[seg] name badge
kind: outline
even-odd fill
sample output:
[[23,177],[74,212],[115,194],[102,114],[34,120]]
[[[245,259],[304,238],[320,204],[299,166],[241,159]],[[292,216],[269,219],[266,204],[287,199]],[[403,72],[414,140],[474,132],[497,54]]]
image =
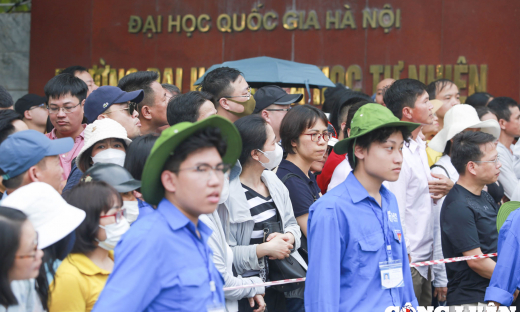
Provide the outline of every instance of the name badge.
[[404,282],[402,264],[400,260],[395,260],[393,261],[388,261],[380,262],[379,265],[381,277],[381,284],[383,289],[387,289],[400,287],[404,287]]

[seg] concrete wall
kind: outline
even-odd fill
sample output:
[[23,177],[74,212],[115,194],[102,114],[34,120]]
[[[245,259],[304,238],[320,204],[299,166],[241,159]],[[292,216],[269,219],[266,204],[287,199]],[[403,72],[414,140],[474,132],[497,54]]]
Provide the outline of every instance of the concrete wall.
[[11,94],[14,101],[28,93],[29,71],[30,30],[31,22],[31,13],[11,13],[9,14],[0,14],[0,85],[4,86]]

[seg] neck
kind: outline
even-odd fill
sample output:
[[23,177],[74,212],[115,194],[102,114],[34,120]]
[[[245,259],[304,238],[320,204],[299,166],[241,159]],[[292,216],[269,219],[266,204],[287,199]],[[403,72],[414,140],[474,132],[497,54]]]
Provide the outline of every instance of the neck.
[[444,119],[439,117],[438,118],[439,128],[437,129],[443,129],[444,123]]
[[[422,131],[422,125],[418,127],[413,131],[412,130],[411,136],[413,140],[417,140],[416,139],[421,131]],[[401,121],[408,122],[416,122],[415,120],[409,119],[403,116],[401,119]],[[443,128],[438,128],[441,129]]]
[[307,161],[304,159],[298,154],[288,154],[286,160],[291,162],[297,166],[306,176],[308,176],[308,172],[310,169],[312,162],[313,161]]
[[242,171],[240,175],[240,182],[254,189],[255,189],[263,183],[261,180],[261,176],[265,168],[259,164],[261,166],[256,166],[256,164],[251,164],[247,165],[242,168]]
[[380,196],[380,191],[383,180],[377,178],[370,175],[363,169],[361,164],[358,164],[356,168],[353,173],[363,187],[367,190],[368,194],[377,200]]
[[505,133],[505,131],[501,131],[499,139],[499,142],[505,146],[510,152],[512,152],[510,147],[514,140],[514,137],[512,137]]
[[24,119],[25,122],[29,129],[35,130],[39,132],[44,133],[46,132],[46,127],[45,125],[41,126],[35,124],[29,121]]
[[238,118],[238,117],[226,110],[220,106],[218,106],[217,111],[217,115],[218,115],[227,119],[233,123],[240,118]]
[[483,189],[485,185],[477,182],[471,177],[467,177],[466,175],[461,175],[456,183],[463,187],[470,192],[478,196],[480,196]]
[[155,131],[155,129],[151,120],[146,119],[142,118],[144,119],[140,119],[141,125],[140,132],[141,130],[141,135],[145,135],[156,132]]
[[199,215],[195,215],[191,214],[188,210],[182,207],[181,206],[173,193],[167,192],[165,192],[165,198],[172,204],[184,215],[197,227],[198,225],[198,221]]
[[73,132],[67,134],[63,133],[60,132],[56,130],[55,133],[57,138],[62,138],[69,137],[73,139],[74,141],[84,130],[84,129],[83,125],[79,125],[81,126],[76,130]]
[[109,251],[104,249],[100,247],[98,247],[91,252],[85,255],[92,261],[92,262],[98,266],[98,267],[103,268],[104,266],[105,260],[106,262],[109,257]]

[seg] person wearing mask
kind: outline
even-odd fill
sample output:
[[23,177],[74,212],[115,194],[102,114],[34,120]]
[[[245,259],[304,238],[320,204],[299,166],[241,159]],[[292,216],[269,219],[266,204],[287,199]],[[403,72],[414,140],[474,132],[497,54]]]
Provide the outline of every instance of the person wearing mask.
[[114,268],[95,306],[93,311],[155,311],[159,310],[176,311],[223,311],[225,302],[222,277],[214,265],[212,252],[207,243],[211,230],[199,219],[199,215],[213,213],[217,207],[222,189],[224,174],[237,159],[240,153],[241,142],[239,133],[231,122],[219,116],[213,116],[195,123],[180,123],[165,130],[157,140],[147,160],[143,171],[141,191],[145,201],[151,205],[157,205],[156,211],[139,219],[122,238],[115,250],[115,259]]
[[256,105],[255,99],[251,94],[251,88],[243,76],[241,72],[236,69],[227,67],[214,68],[211,72],[207,72],[201,84],[201,90],[210,93],[217,110],[217,115],[221,116],[233,122],[242,117],[252,114]]
[[258,89],[254,95],[254,97],[256,104],[253,114],[258,114],[267,121],[274,131],[277,140],[280,140],[280,126],[284,117],[291,108],[291,104],[299,102],[303,98],[303,94],[289,94],[280,87],[275,85],[268,85]]
[[496,97],[487,105],[497,117],[501,128],[500,138],[497,147],[502,165],[499,180],[504,189],[505,196],[510,200],[519,183],[520,169],[520,144],[513,145],[514,139],[520,136],[520,109],[517,102],[511,98],[507,97]]
[[88,89],[86,84],[80,79],[69,74],[61,74],[50,79],[45,86],[44,89],[47,100],[47,107],[49,114],[49,118],[55,129],[45,135],[52,140],[69,137],[75,141],[72,150],[60,155],[59,160],[63,170],[63,181],[67,180],[72,168],[71,166],[72,162],[76,157],[83,146],[84,142],[84,130],[87,124],[81,124],[84,116],[83,109]]
[[64,74],[66,73],[74,76],[84,81],[88,88],[87,97],[94,91],[98,89],[98,86],[94,81],[91,75],[87,69],[85,67],[76,65],[77,66],[72,66],[65,68],[67,69],[62,70],[60,74]]
[[[60,194],[48,184],[41,182],[35,182],[20,188],[15,191],[8,197],[2,201],[2,205],[19,210],[26,214],[29,220],[38,234],[38,249],[44,250],[43,259],[36,278],[36,289],[42,306],[44,310],[48,310],[48,291],[50,282],[53,280],[55,271],[61,262],[68,254],[71,250],[75,240],[74,231],[85,218],[85,212],[66,203]],[[21,282],[16,286],[20,286]]]
[[144,99],[137,104],[137,112],[139,115],[139,119],[141,126],[140,130],[142,135],[153,133],[159,133],[168,126],[166,109],[170,97],[169,92],[165,90],[158,81],[158,74],[153,71],[139,71],[125,76],[119,81],[118,86],[123,91],[128,92],[140,90],[144,91]]
[[141,125],[138,117],[139,115],[136,109],[138,104],[143,100],[144,94],[142,90],[138,90],[130,92],[125,92],[117,87],[111,86],[102,86],[95,91],[87,99],[84,107],[85,113],[88,123],[91,123],[98,119],[102,119],[109,118],[115,120],[123,126],[127,132],[129,138],[133,139],[140,136],[140,129]]
[[426,88],[430,100],[436,99],[442,101],[443,105],[437,110],[436,114],[438,118],[439,125],[439,129],[442,129],[444,126],[444,117],[447,111],[451,109],[454,105],[460,104],[460,94],[459,90],[457,86],[454,82],[448,79],[440,79],[430,83]]
[[[258,276],[264,281],[272,280],[271,275],[275,269],[271,261],[279,261],[291,256],[296,265],[301,267],[303,272],[307,269],[307,265],[297,250],[300,246],[301,233],[294,215],[288,190],[271,170],[278,166],[282,160],[283,152],[270,124],[260,116],[254,115],[240,118],[235,124],[242,139],[242,149],[239,161],[242,169],[239,173],[234,167],[230,174],[230,193],[227,205],[230,217],[230,234],[229,243],[234,255],[234,265],[238,274],[244,276]],[[285,292],[271,288],[267,288],[265,297],[267,309],[273,311],[303,311],[303,285],[295,285],[291,292]],[[247,301],[243,300],[239,302],[239,311],[251,311]],[[279,225],[276,232],[266,232],[274,223]]]
[[32,129],[44,133],[46,132],[46,128],[48,117],[48,111],[46,107],[46,98],[33,94],[27,94],[22,97],[16,101],[15,107],[15,111],[19,113],[23,118],[23,120],[29,129]]
[[211,101],[211,95],[206,92],[192,91],[185,94],[179,95],[171,99],[168,105],[167,112],[167,117],[169,125],[171,126],[183,121],[194,122],[199,121],[217,113],[214,105]]
[[389,78],[385,78],[377,84],[376,89],[376,91],[375,102],[384,106],[386,106],[384,102],[384,94],[386,90],[389,86],[395,82],[395,79]]
[[8,110],[8,109],[12,110],[13,108],[13,101],[12,97],[8,91],[2,86],[0,84],[0,110]]
[[[82,178],[82,182],[95,181],[101,181],[107,183],[117,191],[121,197],[123,201],[122,207],[125,211],[125,219],[131,224],[137,220],[139,213],[138,202],[133,192],[141,186],[141,182],[134,179],[128,171],[119,165],[108,163],[97,163],[86,171]],[[68,195],[69,198],[72,195]]]
[[124,215],[123,201],[118,192],[107,183],[98,181],[77,184],[66,196],[66,200],[70,204],[86,212],[86,217],[76,230],[76,239],[71,252],[60,265],[56,273],[54,281],[50,286],[50,297],[49,312],[60,311],[91,311],[108,278],[114,267],[114,257],[113,250],[123,234],[129,229],[129,224]]
[[334,145],[338,154],[347,154],[349,163],[354,170],[342,183],[331,190],[310,207],[308,225],[309,269],[306,282],[305,299],[305,312],[350,311],[384,311],[388,306],[411,307],[417,308],[418,303],[414,293],[407,250],[403,240],[398,204],[394,195],[383,185],[383,181],[394,181],[398,179],[403,161],[401,150],[404,144],[409,140],[410,132],[416,129],[420,124],[400,121],[388,109],[379,104],[370,103],[359,108],[352,119],[350,136]]
[[[497,252],[498,235],[496,225],[498,207],[491,196],[483,189],[485,185],[496,182],[500,174],[500,162],[494,136],[483,132],[465,131],[454,136],[451,151],[451,161],[460,176],[457,183],[450,191],[443,202],[440,217],[441,234],[443,254],[447,258],[479,255]],[[473,260],[446,264],[448,284],[447,302],[450,306],[450,312],[455,312],[455,306],[463,305],[466,312],[470,306],[485,306],[484,297],[496,264],[492,258],[485,258]]]

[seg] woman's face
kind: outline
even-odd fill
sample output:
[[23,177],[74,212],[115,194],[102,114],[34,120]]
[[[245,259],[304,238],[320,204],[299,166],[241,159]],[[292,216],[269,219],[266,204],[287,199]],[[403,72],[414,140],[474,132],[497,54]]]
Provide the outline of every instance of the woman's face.
[[[268,124],[266,124],[266,134],[267,138],[262,150],[264,152],[270,151],[274,151],[276,147],[277,138],[276,137],[273,128]],[[259,160],[264,163],[268,163],[270,161],[264,154],[257,151],[257,152],[259,156]]]
[[[307,129],[301,134],[299,138],[299,142],[292,142],[293,150],[302,158],[309,162],[318,161],[322,160],[323,156],[327,149],[328,142],[324,140],[323,135],[328,133],[327,129],[327,125],[320,118],[311,128]],[[315,137],[320,136],[318,140],[315,138],[313,142],[312,134]]]
[[91,157],[95,156],[100,152],[104,150],[106,150],[110,148],[123,151],[124,152],[126,152],[125,147],[122,140],[113,138],[109,138],[107,139],[101,140],[94,144]]
[[26,220],[23,224],[21,229],[20,242],[19,247],[16,253],[13,267],[9,270],[9,280],[22,280],[34,278],[38,277],[40,266],[42,262],[43,252],[37,248],[38,242],[38,238],[37,233],[30,221]]
[[[119,203],[119,199],[118,197],[114,195],[113,197],[113,201],[114,205],[110,210],[105,213],[106,212],[101,212],[100,216],[100,220],[99,224],[103,226],[104,226],[116,223],[116,214],[121,211],[122,207]],[[99,227],[98,233],[97,237],[99,241],[103,241],[107,239],[106,232],[103,228]],[[120,220],[120,222],[127,222],[127,221],[123,219],[124,220]]]

